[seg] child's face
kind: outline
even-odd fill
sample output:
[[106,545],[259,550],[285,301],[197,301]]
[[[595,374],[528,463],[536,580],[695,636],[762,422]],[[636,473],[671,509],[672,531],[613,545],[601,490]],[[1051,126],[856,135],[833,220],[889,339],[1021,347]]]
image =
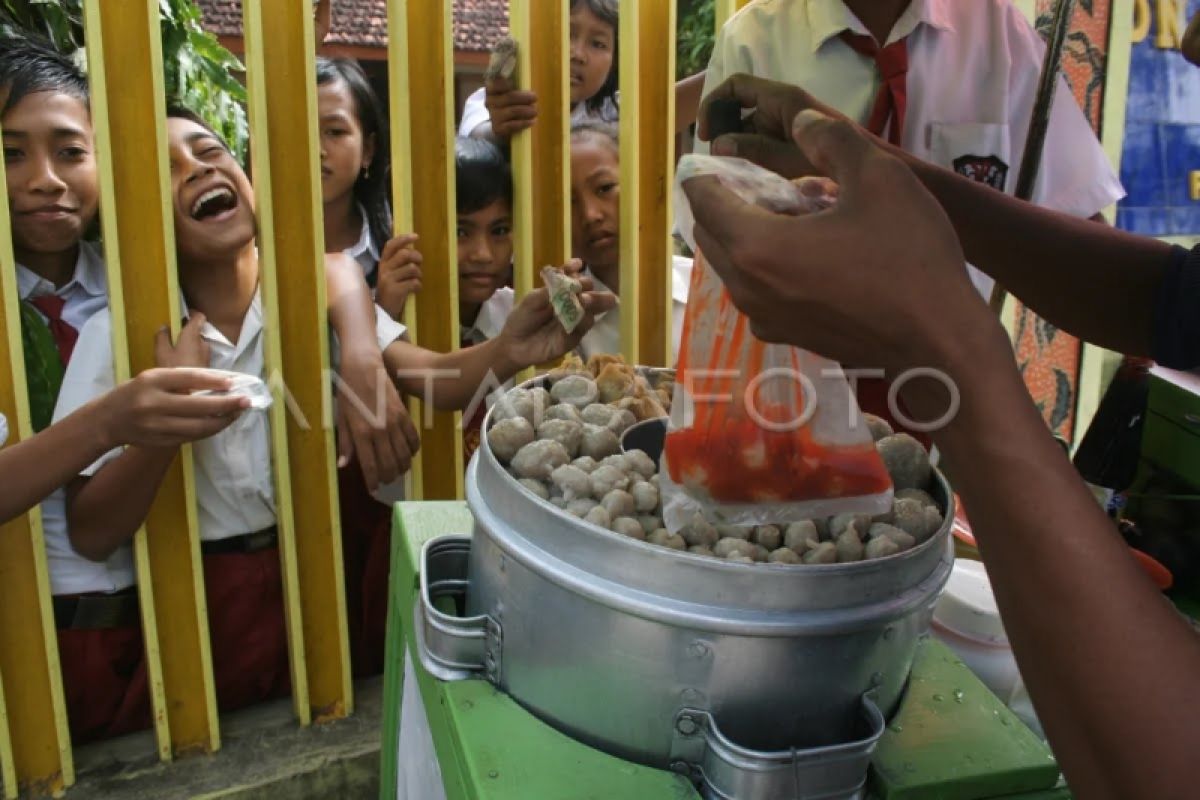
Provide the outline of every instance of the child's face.
[[202,126],[186,119],[170,118],[167,122],[168,141],[176,243],[181,261],[211,261],[233,257],[254,240],[255,233],[253,189],[242,168],[221,140]]
[[457,218],[457,251],[460,303],[474,305],[483,304],[505,284],[511,264],[513,250],[511,208],[507,200],[499,200],[472,214],[459,214]]
[[589,137],[572,142],[571,157],[572,248],[574,256],[591,266],[610,266],[618,263],[620,190],[618,158],[611,144]]
[[375,144],[373,135],[364,137],[356,106],[349,86],[339,79],[319,86],[317,94],[321,147],[321,169],[323,202],[328,203],[350,195],[362,171],[370,164],[373,157]]
[[570,14],[570,93],[572,105],[588,100],[599,92],[612,69],[616,32],[613,27],[599,18],[588,8],[586,3],[579,3]]
[[89,112],[83,101],[65,93],[46,91],[26,95],[2,118],[4,156],[15,254],[18,260],[25,260],[34,254],[47,255],[73,250],[97,214],[99,192],[93,133]]

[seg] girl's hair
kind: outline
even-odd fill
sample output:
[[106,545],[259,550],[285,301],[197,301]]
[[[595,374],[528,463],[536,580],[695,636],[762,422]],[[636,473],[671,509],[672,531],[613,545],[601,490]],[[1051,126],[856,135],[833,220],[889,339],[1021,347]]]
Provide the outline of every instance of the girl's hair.
[[9,90],[0,114],[7,113],[28,95],[41,92],[58,92],[75,98],[89,106],[89,90],[86,77],[71,59],[57,50],[47,41],[32,37],[18,37],[6,35],[0,38],[0,87]]
[[498,201],[505,201],[511,205],[513,197],[513,180],[510,166],[502,151],[492,142],[477,137],[458,137],[455,141],[457,214],[472,214]]
[[611,147],[619,160],[620,155],[619,134],[617,126],[609,123],[589,121],[572,124],[570,135],[571,143],[580,142],[595,141]]
[[593,114],[599,114],[604,107],[606,101],[611,100],[614,106],[618,106],[619,74],[619,31],[618,0],[571,0],[570,7],[572,11],[582,5],[598,18],[612,27],[614,44],[611,69],[605,82],[597,93],[585,102],[586,108]]
[[354,186],[354,197],[365,209],[369,232],[379,248],[391,238],[391,216],[389,198],[390,161],[387,119],[382,103],[359,64],[351,59],[318,57],[316,67],[318,87],[341,80],[349,88],[364,138],[374,135],[374,155],[364,174],[360,174]]

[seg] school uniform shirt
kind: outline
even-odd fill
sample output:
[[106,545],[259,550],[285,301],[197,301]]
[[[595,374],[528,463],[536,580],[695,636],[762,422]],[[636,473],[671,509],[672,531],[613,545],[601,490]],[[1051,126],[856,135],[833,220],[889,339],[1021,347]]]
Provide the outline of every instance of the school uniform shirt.
[[[490,122],[490,114],[486,106],[486,89],[482,87],[470,94],[464,104],[463,113],[458,132],[458,136],[470,136],[480,125]],[[610,97],[605,99],[598,111],[592,111],[586,102],[578,103],[572,111],[570,119],[572,125],[588,122],[616,123],[619,119],[619,103]]]
[[[201,540],[220,540],[260,531],[277,524],[270,444],[269,416],[262,411],[247,411],[222,432],[193,444],[196,496]],[[94,316],[86,327],[64,379],[55,413],[56,422],[115,385],[111,344],[111,316],[106,310]],[[206,322],[200,335],[210,348],[210,367],[267,378],[264,357],[264,319],[260,293],[256,293],[243,321],[237,342],[230,342],[216,327]],[[381,349],[401,337],[405,329],[376,306],[376,330]],[[123,451],[117,448],[83,471],[89,477]],[[310,419],[308,424],[321,425],[321,419]]]
[[[620,326],[620,302],[617,307],[599,316],[592,328],[579,344],[578,351],[584,361],[597,354],[617,354],[621,353]],[[693,263],[691,259],[680,256],[673,256],[672,271],[672,296],[673,304],[672,325],[674,360],[677,361],[681,344],[682,330]],[[584,272],[594,283],[595,291],[611,291],[589,269]]]
[[[1040,37],[1010,0],[912,0],[885,45],[907,37],[909,62],[903,148],[915,156],[1007,192],[1014,192],[1046,49]],[[705,95],[735,73],[746,73],[798,86],[852,119],[867,124],[882,81],[875,61],[857,53],[840,36],[845,31],[869,36],[867,30],[841,0],[757,0],[734,15],[720,33],[706,74]],[[1033,202],[1080,217],[1092,217],[1125,196],[1119,181],[1093,131],[1065,82],[1059,79]],[[995,282],[972,268],[972,280],[986,298]],[[708,152],[706,143],[697,142],[697,152]]]
[[460,342],[464,346],[481,344],[498,336],[515,305],[514,291],[510,288],[505,287],[499,289],[486,301],[482,304],[474,321],[469,325],[460,325]]
[[[132,553],[128,547],[119,548],[105,563],[92,562],[76,554],[70,544],[67,530],[64,489],[59,489],[46,498],[41,505],[45,545],[52,593],[56,595],[118,591],[134,584]],[[71,359],[75,363],[84,343],[82,332],[91,318],[108,305],[106,268],[99,247],[88,242],[80,242],[74,275],[61,289],[22,265],[17,265],[18,295],[23,300],[46,295],[56,295],[64,300],[62,319],[82,334]]]
[[358,207],[360,215],[363,221],[359,239],[356,244],[344,250],[344,254],[354,259],[363,269],[364,277],[371,281],[376,272],[381,255],[380,250],[372,235],[366,210],[360,203]]

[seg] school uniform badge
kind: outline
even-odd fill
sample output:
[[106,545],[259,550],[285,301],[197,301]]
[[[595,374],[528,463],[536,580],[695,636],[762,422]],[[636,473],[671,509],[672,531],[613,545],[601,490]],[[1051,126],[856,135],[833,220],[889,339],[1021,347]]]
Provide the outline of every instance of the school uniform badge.
[[974,181],[988,185],[1000,191],[1005,190],[1009,169],[1009,165],[995,156],[986,156],[967,155],[954,160],[953,166],[956,173]]

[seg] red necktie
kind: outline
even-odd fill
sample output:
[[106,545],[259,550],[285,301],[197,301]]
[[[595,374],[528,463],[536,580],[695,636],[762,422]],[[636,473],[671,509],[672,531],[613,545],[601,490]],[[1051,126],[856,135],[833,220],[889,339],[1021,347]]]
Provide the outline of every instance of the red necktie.
[[[906,114],[907,90],[907,75],[909,62],[906,39],[902,39],[886,46],[881,49],[872,37],[844,31],[841,38],[856,52],[875,61],[883,81],[867,126],[871,133],[882,136],[888,131],[888,142],[901,146]],[[889,118],[892,124],[888,129]]]
[[59,352],[60,358],[64,366],[68,364],[79,335],[76,329],[62,319],[62,315],[65,305],[65,300],[59,296],[50,294],[30,298],[29,302],[48,319],[48,326]]

